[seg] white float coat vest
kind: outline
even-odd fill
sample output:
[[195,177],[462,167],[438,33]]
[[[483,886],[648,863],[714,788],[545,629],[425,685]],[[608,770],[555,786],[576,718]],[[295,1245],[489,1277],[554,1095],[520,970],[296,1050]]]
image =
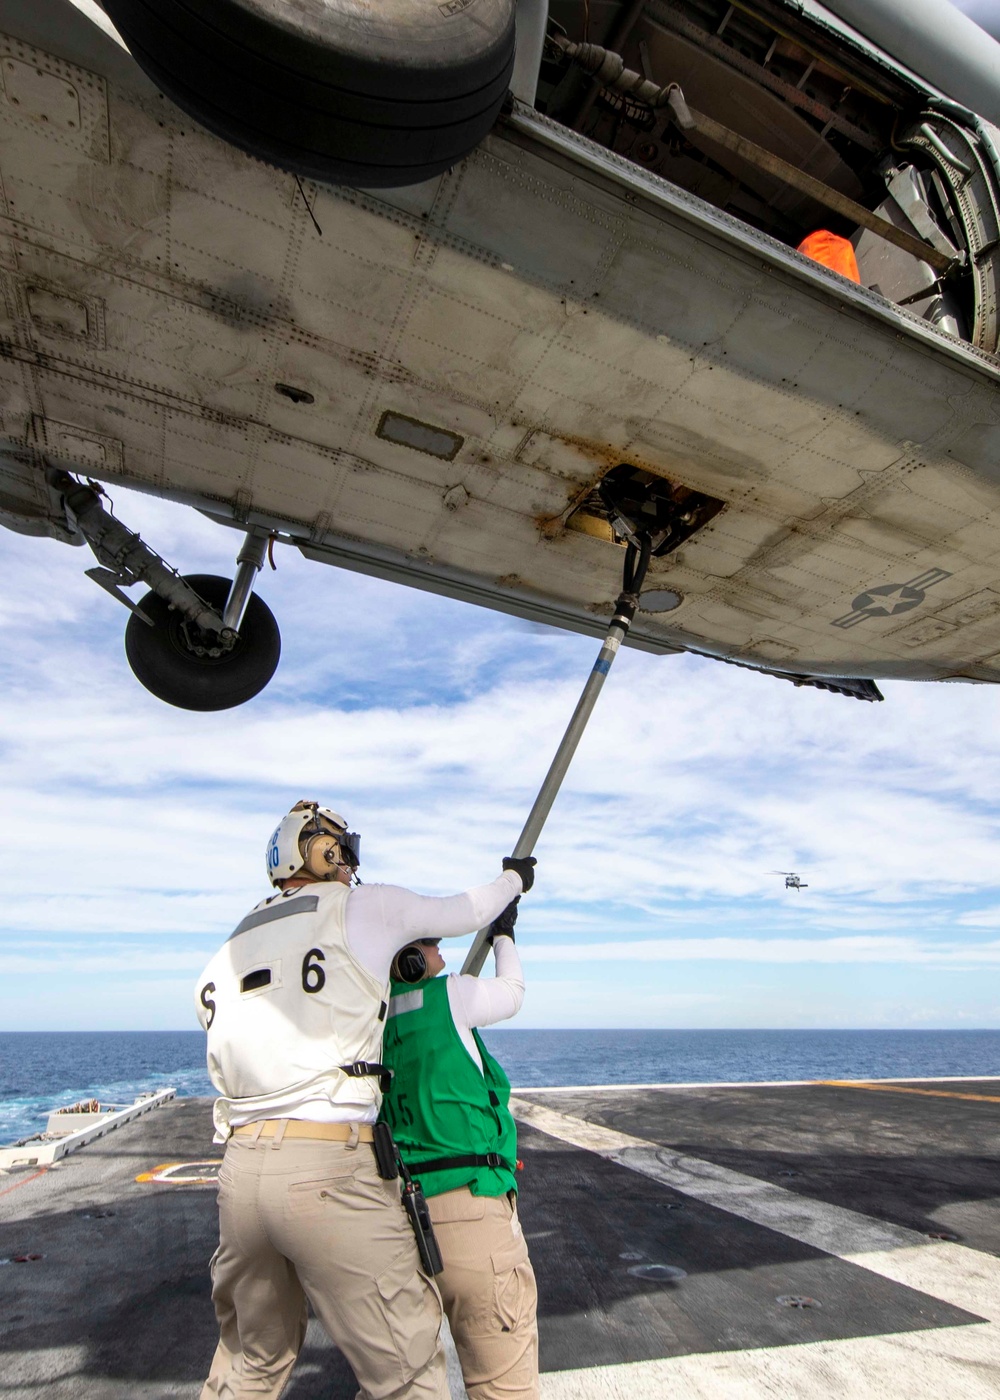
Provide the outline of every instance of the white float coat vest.
[[232,1123],[262,1118],[308,1116],[295,1110],[313,1100],[361,1102],[367,1110],[353,1116],[374,1122],[382,1100],[376,1077],[348,1078],[339,1067],[359,1061],[379,1061],[388,986],[360,964],[347,944],[344,915],[349,889],[338,882],[296,888],[265,900],[247,915],[205,969],[195,989],[196,1011],[207,1036],[208,1072],[219,1094],[214,1113],[216,1129],[225,1138]]

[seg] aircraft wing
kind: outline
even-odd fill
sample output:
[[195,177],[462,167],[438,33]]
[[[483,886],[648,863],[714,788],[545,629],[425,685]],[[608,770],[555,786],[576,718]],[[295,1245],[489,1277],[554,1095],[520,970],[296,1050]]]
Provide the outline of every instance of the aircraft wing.
[[[834,53],[826,30],[805,84],[804,34],[782,41],[774,2],[756,6],[754,35],[773,34],[777,57],[720,52],[724,36],[697,33],[696,7],[648,5],[621,47],[658,79],[679,74],[688,103],[731,134],[754,94],[753,147],[781,117],[768,170],[694,129],[686,135],[612,92],[598,93],[573,129],[592,82],[555,54],[544,60],[538,105],[512,98],[491,134],[463,161],[420,185],[364,191],[297,176],[238,150],[180,112],[115,41],[66,0],[0,0],[0,316],[0,524],[80,543],[59,471],[188,503],[231,527],[273,535],[316,559],[594,635],[603,631],[620,585],[623,545],[595,488],[619,462],[671,483],[678,501],[702,503],[676,547],[653,561],[630,644],[662,653],[690,650],[865,698],[880,698],[869,678],[1000,680],[1000,432],[994,256],[1000,241],[996,130],[945,107],[896,65]],[[930,263],[862,227],[854,229],[859,261],[880,274],[855,283],[795,251],[802,228],[848,219],[784,183],[783,164],[808,164],[818,182],[924,243]],[[980,220],[954,206],[937,142],[968,168]],[[905,180],[876,169],[892,153],[893,120],[908,136]],[[855,86],[837,108],[832,95],[841,62]],[[723,78],[744,96],[723,102]]]

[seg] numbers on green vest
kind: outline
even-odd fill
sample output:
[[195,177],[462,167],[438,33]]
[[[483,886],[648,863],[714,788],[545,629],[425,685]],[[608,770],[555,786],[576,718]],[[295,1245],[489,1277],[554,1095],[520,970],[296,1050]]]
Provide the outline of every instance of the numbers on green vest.
[[307,993],[312,994],[318,993],[325,986],[326,978],[325,972],[319,963],[325,960],[325,954],[319,948],[313,948],[308,951],[303,959],[301,977],[303,990]]
[[413,1114],[407,1103],[407,1095],[403,1093],[392,1097],[392,1103],[395,1116],[399,1124],[403,1127],[412,1127],[414,1120]]

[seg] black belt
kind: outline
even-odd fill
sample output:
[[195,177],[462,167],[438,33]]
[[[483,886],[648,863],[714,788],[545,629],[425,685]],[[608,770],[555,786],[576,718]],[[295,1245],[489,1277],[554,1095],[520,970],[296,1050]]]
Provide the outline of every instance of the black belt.
[[380,1091],[384,1094],[389,1092],[394,1072],[390,1067],[377,1062],[356,1061],[348,1065],[339,1066],[342,1072],[349,1077],[378,1077]]
[[474,1167],[504,1168],[513,1173],[514,1167],[498,1153],[492,1152],[484,1154],[467,1154],[433,1159],[417,1163],[406,1163],[412,1175],[419,1175],[428,1172]]

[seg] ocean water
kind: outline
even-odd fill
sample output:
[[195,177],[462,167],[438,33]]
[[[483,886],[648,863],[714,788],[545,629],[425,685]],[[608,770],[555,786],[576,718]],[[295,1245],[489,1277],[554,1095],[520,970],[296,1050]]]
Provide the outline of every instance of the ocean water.
[[[501,1030],[487,1031],[484,1038],[516,1086],[640,1083],[740,1082],[837,1078],[906,1078],[1000,1074],[1000,1031],[846,1030]],[[173,1086],[182,1097],[212,1094],[205,1069],[203,1033],[185,1032],[0,1033],[0,1143],[11,1142],[44,1129],[48,1111],[81,1098],[97,1097],[104,1102],[131,1103],[137,1093]]]

